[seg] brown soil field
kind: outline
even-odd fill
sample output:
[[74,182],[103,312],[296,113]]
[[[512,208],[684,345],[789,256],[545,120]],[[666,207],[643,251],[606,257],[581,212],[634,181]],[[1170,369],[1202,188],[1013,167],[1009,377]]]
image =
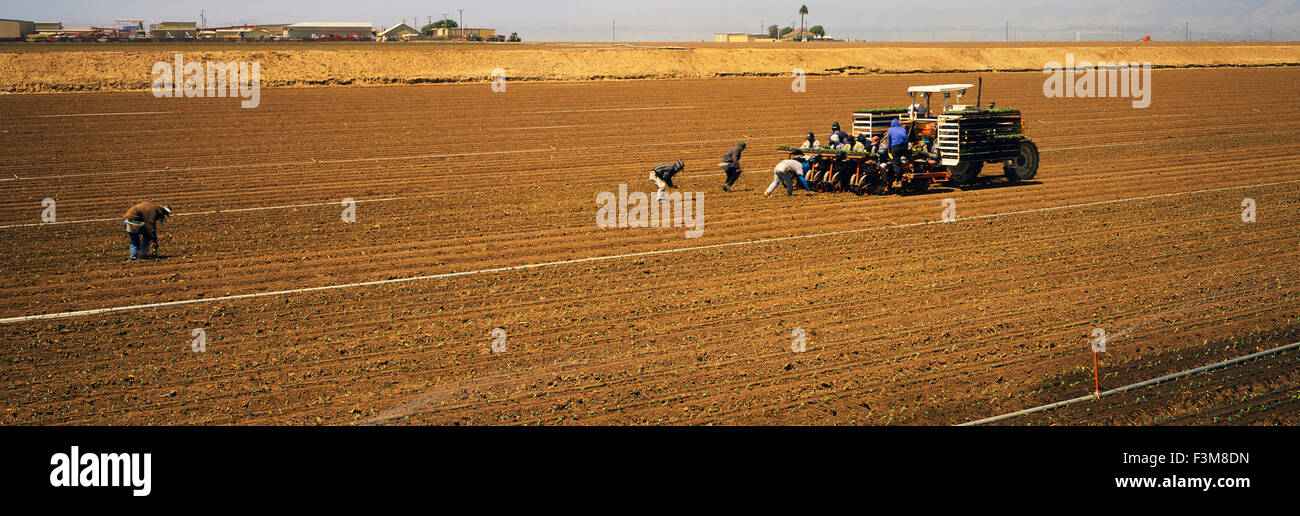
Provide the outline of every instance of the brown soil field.
[[1300,64],[1300,47],[1293,43],[1072,43],[826,43],[799,45],[787,43],[720,44],[716,43],[639,43],[457,44],[435,43],[255,43],[62,44],[14,43],[0,45],[0,92],[125,91],[148,89],[153,79],[151,70],[155,62],[173,62],[178,51],[191,61],[220,62],[259,62],[264,87],[304,86],[410,84],[437,82],[486,82],[494,69],[501,68],[514,81],[567,81],[649,79],[691,79],[736,76],[787,76],[797,67],[812,75],[857,75],[882,73],[1041,70],[1047,62],[1063,62],[1067,53],[1091,62],[1148,62],[1157,67],[1216,67],[1289,65]]
[[[1036,180],[1012,185],[995,178],[977,186],[904,196],[833,194],[763,197],[778,146],[850,121],[852,109],[901,105],[907,85],[976,81],[966,73],[812,77],[806,93],[792,93],[788,78],[518,83],[497,94],[484,84],[264,89],[259,109],[240,109],[235,99],[158,99],[145,92],[0,96],[0,189],[0,300],[0,319],[176,301],[185,304],[0,323],[0,424],[676,424],[955,424],[1092,393],[1091,331],[1103,327],[1112,337],[1100,367],[1103,391],[1292,342],[1300,322],[1300,138],[1300,68],[1157,69],[1150,109],[1132,109],[1129,98],[1049,99],[1041,95],[1042,73],[984,73],[984,101],[1021,109],[1043,158]],[[1300,412],[1293,353],[1257,360],[1134,393],[1005,422],[1009,424],[1297,424]],[[679,186],[706,196],[704,236],[684,239],[683,228],[600,229],[594,200],[601,191],[653,191],[646,169],[680,157],[688,164]],[[128,263],[119,218],[133,200],[168,201],[178,213],[162,230],[163,259]],[[735,191],[722,193],[718,157],[742,137],[750,144]],[[44,198],[57,199],[58,224],[41,224]],[[356,223],[340,221],[343,198],[358,200]],[[948,198],[956,200],[958,222],[936,223]],[[1258,203],[1255,223],[1240,220],[1245,197]],[[194,328],[206,330],[206,352],[190,351]],[[495,327],[508,333],[506,352],[491,352]],[[790,351],[795,329],[807,332],[807,352]]]

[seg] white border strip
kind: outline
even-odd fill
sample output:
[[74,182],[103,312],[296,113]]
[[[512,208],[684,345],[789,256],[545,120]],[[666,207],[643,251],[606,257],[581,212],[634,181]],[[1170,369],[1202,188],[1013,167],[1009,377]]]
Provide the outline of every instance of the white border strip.
[[1067,400],[960,424],[956,426],[976,426],[1000,421],[1016,417],[1053,409],[1084,401],[1095,400],[1132,390],[1153,385],[1197,373],[1221,368],[1260,357],[1293,349],[1300,348],[1300,341],[1291,344],[1204,366],[1113,389],[1097,394],[1083,396]]
[[[84,310],[11,317],[0,319],[0,324],[8,324],[28,321],[74,317],[124,311],[226,301],[351,288],[394,284],[417,281],[453,278],[475,275],[535,269],[546,267],[613,260],[760,244],[860,233],[892,229],[899,229],[946,223],[940,219],[921,222],[779,237],[697,246],[611,255],[448,273],[373,281],[236,295]],[[997,213],[960,218],[955,221],[975,220],[1054,211],[1144,200],[1298,183],[1300,179],[1284,181],[1151,195]]]

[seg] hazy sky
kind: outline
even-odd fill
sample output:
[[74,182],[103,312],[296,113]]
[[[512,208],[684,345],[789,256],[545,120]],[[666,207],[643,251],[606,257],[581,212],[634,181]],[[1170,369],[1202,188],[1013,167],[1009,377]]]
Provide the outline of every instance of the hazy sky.
[[[289,23],[305,21],[358,21],[386,27],[418,16],[422,25],[428,16],[438,19],[443,12],[458,18],[457,8],[464,8],[465,25],[494,27],[500,32],[518,32],[528,41],[609,41],[612,20],[616,20],[619,41],[695,41],[711,39],[714,32],[758,32],[761,23],[787,25],[798,20],[797,10],[802,2],[809,6],[809,25],[824,24],[830,36],[849,39],[966,39],[969,33],[979,33],[978,39],[1003,39],[1004,21],[1010,22],[1012,32],[1023,32],[1021,39],[1031,39],[1030,31],[1070,31],[1091,29],[1116,32],[1147,32],[1181,40],[1185,21],[1191,24],[1192,39],[1249,31],[1256,40],[1266,38],[1269,27],[1275,30],[1275,39],[1300,37],[1300,0],[1093,0],[1089,1],[1037,0],[978,1],[972,0],[935,0],[922,4],[894,1],[821,1],[727,0],[704,2],[682,0],[596,1],[496,0],[484,3],[455,0],[331,0],[309,1],[228,0],[212,1],[186,0],[0,0],[0,18],[63,22],[67,25],[112,25],[117,18],[143,18],[153,21],[198,21],[200,10],[205,10],[209,27],[242,23]],[[906,19],[906,26],[884,20]]]

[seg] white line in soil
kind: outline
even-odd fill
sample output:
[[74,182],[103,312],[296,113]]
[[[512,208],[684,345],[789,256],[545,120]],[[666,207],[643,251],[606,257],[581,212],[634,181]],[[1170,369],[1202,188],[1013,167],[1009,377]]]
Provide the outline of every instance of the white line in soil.
[[1224,367],[1256,358],[1293,349],[1300,348],[1300,341],[1291,344],[1183,371],[1106,391],[1097,394],[1093,394],[1004,414],[964,423],[956,426],[976,426],[1000,421],[1012,418],[1062,407],[1081,402],[1098,399],[1194,374]]

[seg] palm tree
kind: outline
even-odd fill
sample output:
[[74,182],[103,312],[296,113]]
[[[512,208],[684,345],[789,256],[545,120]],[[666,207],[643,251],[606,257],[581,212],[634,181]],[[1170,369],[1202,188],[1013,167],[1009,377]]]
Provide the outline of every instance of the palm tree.
[[806,34],[804,31],[804,24],[805,26],[804,18],[809,12],[809,11],[806,5],[802,5],[799,11],[801,17],[800,24],[800,30],[799,37],[801,41],[806,39]]

